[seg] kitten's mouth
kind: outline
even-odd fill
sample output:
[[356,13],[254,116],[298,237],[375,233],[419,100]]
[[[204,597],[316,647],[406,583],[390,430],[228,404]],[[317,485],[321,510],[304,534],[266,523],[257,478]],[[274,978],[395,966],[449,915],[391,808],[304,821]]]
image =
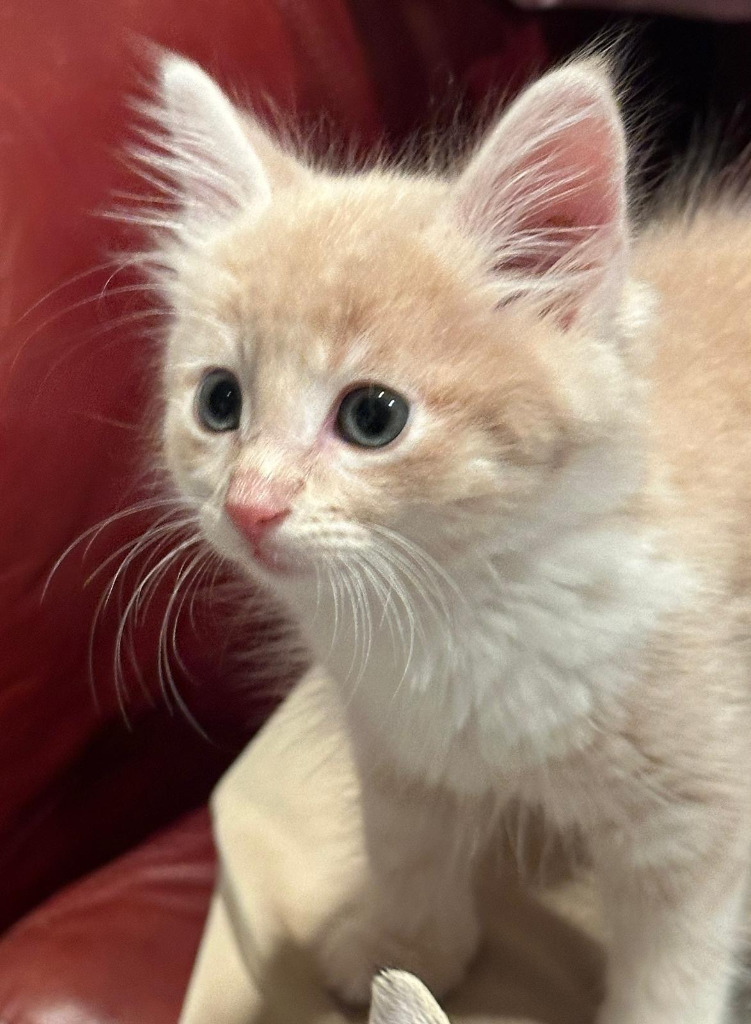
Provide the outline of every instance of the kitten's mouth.
[[278,548],[263,542],[257,543],[249,542],[254,559],[266,572],[273,575],[294,576],[303,575],[304,567],[301,561],[292,557]]
[[281,577],[292,578],[306,575],[309,569],[309,561],[272,534],[258,538],[254,538],[241,531],[241,535],[247,552],[255,565],[263,572],[264,576],[277,578]]
[[278,536],[278,531],[290,512],[288,507],[276,507],[272,503],[250,502],[241,493],[238,499],[227,501],[226,510],[228,517],[252,554],[254,561],[269,574],[291,576],[300,574],[303,570],[302,562],[288,551],[284,543]]

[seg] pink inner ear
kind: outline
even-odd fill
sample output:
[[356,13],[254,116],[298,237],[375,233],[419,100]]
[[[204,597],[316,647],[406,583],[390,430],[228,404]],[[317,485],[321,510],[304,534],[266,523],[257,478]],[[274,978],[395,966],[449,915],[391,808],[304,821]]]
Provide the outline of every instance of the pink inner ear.
[[[512,246],[496,268],[528,273],[544,273],[563,259],[578,254],[576,265],[578,270],[594,269],[596,254],[587,250],[586,243],[598,235],[607,234],[609,228],[618,229],[623,211],[617,185],[617,172],[610,159],[612,145],[607,126],[586,121],[577,126],[577,137],[565,140],[565,144],[550,143],[539,148],[530,162],[530,179],[517,196],[520,214],[514,225],[514,233],[528,240],[530,251],[515,253]],[[534,201],[539,196],[539,207]]]
[[[526,280],[530,288],[553,268],[561,288],[561,305],[581,307],[619,261],[625,242],[625,147],[620,119],[605,78],[597,71],[572,68],[552,73],[528,90],[496,128],[459,181],[458,209],[462,222],[490,244],[495,272]],[[563,277],[568,275],[570,287],[565,298]],[[551,291],[550,306],[557,304]]]
[[549,167],[550,178],[562,186],[560,193],[552,196],[551,216],[546,221],[556,222],[561,220],[572,225],[593,228],[604,226],[618,220],[622,212],[623,194],[622,190],[623,158],[620,126],[600,113],[585,118],[568,129],[558,142],[550,142],[540,150],[539,159],[544,167]]
[[196,65],[180,56],[168,55],[162,63],[161,104],[154,112],[163,132],[152,149],[146,149],[143,154],[145,165],[161,180],[165,177],[178,191],[180,199],[180,215],[176,228],[187,235],[214,225],[241,210],[252,206],[259,209],[270,200],[270,185],[264,168],[244,129],[242,117],[214,81]]

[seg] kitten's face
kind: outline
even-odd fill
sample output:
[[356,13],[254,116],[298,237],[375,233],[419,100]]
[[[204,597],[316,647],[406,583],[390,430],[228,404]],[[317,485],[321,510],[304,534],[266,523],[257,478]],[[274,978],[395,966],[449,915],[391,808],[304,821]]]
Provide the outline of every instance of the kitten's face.
[[[168,369],[169,408],[166,425],[168,459],[184,493],[201,507],[206,530],[215,544],[247,558],[259,555],[263,565],[306,570],[315,561],[377,543],[384,530],[396,530],[434,553],[476,541],[465,524],[510,511],[539,488],[566,453],[566,402],[534,345],[519,343],[533,334],[543,350],[552,331],[528,316],[498,310],[482,273],[433,211],[445,198],[440,187],[415,187],[394,204],[386,182],[314,184],[246,226],[238,226],[195,263],[182,317],[171,345]],[[229,488],[244,488],[250,503],[263,499],[289,514],[253,544],[239,533],[225,509]],[[235,378],[219,378],[216,387],[235,386],[242,400],[236,429],[214,430],[202,406],[219,367]]]
[[[198,509],[206,536],[219,551],[272,580],[315,575],[322,566],[358,561],[382,576],[415,545],[442,564],[499,544],[555,497],[557,480],[571,461],[609,432],[622,385],[612,351],[572,324],[579,312],[567,276],[565,300],[550,293],[551,248],[561,245],[561,218],[578,245],[570,198],[552,230],[558,233],[543,251],[544,272],[528,274],[540,229],[526,229],[527,249],[517,243],[506,274],[498,274],[498,246],[473,227],[485,165],[469,168],[457,184],[375,172],[351,178],[317,175],[266,149],[266,170],[260,162],[243,186],[248,196],[214,218],[211,207],[221,205],[206,185],[201,197],[207,209],[176,251],[173,296],[176,323],[168,348],[166,371],[167,409],[164,432],[167,461],[181,492]],[[586,216],[595,214],[599,193],[591,197]]]

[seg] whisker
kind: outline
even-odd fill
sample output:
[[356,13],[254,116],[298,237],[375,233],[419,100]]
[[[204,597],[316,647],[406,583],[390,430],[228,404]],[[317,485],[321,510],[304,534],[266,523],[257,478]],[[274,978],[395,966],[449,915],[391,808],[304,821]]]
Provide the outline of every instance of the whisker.
[[[32,303],[15,321],[14,326],[18,325],[28,318],[45,303],[68,288],[88,278],[114,268],[113,273],[107,278],[107,284],[119,272],[138,266],[144,259],[143,255],[131,254],[126,257],[121,254],[69,277],[49,290]],[[97,296],[102,297],[101,289]]]
[[[205,551],[199,551],[197,555],[183,563],[180,569],[162,621],[159,638],[159,660],[160,668],[163,672],[163,692],[171,694],[176,706],[190,724],[204,739],[209,740],[208,736],[195,718],[181,695],[170,666],[169,652],[172,651],[178,663],[188,677],[189,675],[177,651],[177,630],[179,619],[187,594],[184,592],[177,606],[176,603],[184,582],[190,579],[190,575],[205,555]],[[168,625],[171,615],[173,617],[171,632]]]
[[[156,577],[163,576],[171,565],[187,550],[202,542],[200,537],[194,536],[183,541],[165,555],[144,575],[126,604],[116,634],[114,656],[115,679],[119,681],[122,677],[122,651],[126,629],[129,628],[130,618],[137,603],[142,590]],[[163,686],[162,690],[167,706],[171,708],[169,693]]]
[[[84,582],[84,586],[88,586],[107,568],[115,561],[119,562],[118,567],[108,587],[110,597],[119,578],[124,574],[129,565],[142,550],[174,531],[194,523],[193,519],[174,520],[164,515],[158,520],[141,536],[130,540],[106,557],[89,575]],[[127,557],[120,561],[121,556],[131,549]]]
[[[107,605],[119,581],[121,585],[121,593],[128,569],[137,556],[151,548],[149,559],[159,558],[161,550],[174,532],[181,533],[182,527],[176,531],[172,523],[151,531],[132,542],[132,550],[119,566],[109,585],[104,591],[97,611],[103,612]],[[126,636],[128,658],[143,694],[153,703],[153,697],[146,685],[136,654],[133,633],[131,629]],[[147,599],[142,610],[141,606],[147,587],[142,590],[140,584],[136,589],[133,610],[133,625],[137,626],[141,609],[145,615],[150,598]],[[121,683],[124,691],[124,674],[116,675],[116,686]],[[119,607],[119,614],[122,620],[127,614],[121,601]],[[147,571],[152,563],[147,562],[142,571]]]
[[[96,294],[85,297],[67,305],[62,309],[57,311],[36,325],[26,337],[23,344],[16,355],[11,366],[12,370],[25,345],[58,321],[83,308],[103,302],[103,295],[98,291]],[[149,290],[149,286],[146,282],[129,285],[123,285],[111,290],[108,294],[108,298],[118,297],[129,294],[142,293]]]
[[54,577],[62,565],[78,546],[87,541],[83,554],[82,559],[87,557],[92,546],[102,532],[112,525],[132,516],[167,506],[180,507],[184,508],[184,502],[174,498],[164,499],[147,499],[134,504],[109,516],[85,530],[70,543],[56,560],[46,578],[42,591],[40,602],[44,601],[50,586]]
[[[145,620],[152,600],[158,590],[159,578],[154,578],[141,589],[134,607],[134,625],[141,623]],[[177,542],[187,531],[189,536],[198,537],[195,520],[189,519],[179,524],[173,530],[169,530],[170,523],[164,528],[167,532],[163,534],[161,540],[154,547],[152,557],[158,553],[172,534]]]
[[[392,703],[397,697],[408,675],[413,662],[415,648],[418,638],[422,640],[425,647],[425,636],[420,619],[416,614],[411,599],[404,592],[399,583],[399,571],[402,567],[379,555],[378,560],[379,566],[374,558],[371,563],[385,581],[390,579],[393,594],[400,602],[404,610],[409,630],[406,640],[407,651],[401,676],[397,682],[392,699]],[[398,623],[400,619],[397,613],[396,618]]]
[[189,621],[195,632],[198,627],[196,622],[195,613],[195,603],[199,593],[204,584],[207,579],[212,568],[214,569],[212,581],[207,584],[206,589],[210,598],[213,591],[212,582],[215,587],[217,574],[222,565],[221,559],[211,549],[207,548],[204,554],[204,560],[203,565],[197,574],[192,589],[192,595],[188,607]]
[[354,637],[352,662],[349,673],[351,677],[355,664],[359,662],[359,669],[351,689],[350,698],[353,698],[361,683],[365,672],[372,643],[372,624],[370,616],[370,605],[360,579],[354,571],[354,567],[340,559],[342,576],[353,611]]
[[373,531],[388,540],[396,546],[402,548],[405,553],[410,554],[422,564],[446,585],[465,607],[468,607],[467,599],[460,587],[448,571],[423,548],[394,531],[384,527],[374,526]]
[[69,544],[55,562],[45,580],[40,601],[45,600],[53,580],[62,565],[77,549],[82,548],[81,559],[86,561],[94,544],[104,531],[133,517],[161,510],[163,514],[141,535],[131,539],[102,560],[83,582],[87,587],[116,561],[117,569],[101,593],[94,611],[87,652],[88,671],[92,698],[97,709],[102,710],[96,683],[95,654],[98,637],[105,611],[117,589],[122,589],[126,577],[136,559],[151,549],[151,558],[158,556],[159,560],[155,566],[146,565],[144,575],[125,605],[120,607],[120,621],[116,635],[114,659],[114,683],[118,707],[127,728],[133,727],[127,708],[129,700],[123,669],[123,653],[127,646],[128,662],[132,665],[144,696],[153,703],[153,696],[146,687],[133,644],[132,632],[128,632],[131,618],[137,622],[145,610],[142,606],[152,585],[157,584],[159,575],[180,552],[198,541],[197,537],[190,537],[165,556],[159,554],[164,545],[196,525],[195,514],[185,515],[185,503],[177,498],[162,497],[144,499],[116,512],[85,530]]

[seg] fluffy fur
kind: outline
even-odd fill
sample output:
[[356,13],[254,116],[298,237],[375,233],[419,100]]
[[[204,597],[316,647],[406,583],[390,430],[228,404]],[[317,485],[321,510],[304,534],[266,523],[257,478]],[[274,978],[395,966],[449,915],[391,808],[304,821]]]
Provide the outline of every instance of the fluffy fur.
[[[719,202],[651,224],[634,239],[627,214],[625,139],[606,70],[591,61],[554,71],[522,94],[459,173],[415,176],[385,167],[353,175],[316,171],[275,145],[196,66],[172,57],[164,64],[158,145],[149,154],[152,175],[171,180],[179,207],[160,251],[174,321],[165,356],[164,452],[174,479],[211,545],[281,597],[339,689],[361,774],[371,878],[320,938],[318,957],[328,982],[351,1001],[366,999],[374,971],[386,965],[413,970],[439,992],[457,982],[479,939],[473,898],[473,863],[489,822],[513,797],[540,807],[555,824],[584,831],[599,872],[612,931],[607,994],[600,1024],[720,1024],[726,1012],[749,856],[749,508],[751,504],[751,216]],[[363,380],[392,386],[411,402],[409,425],[393,445],[378,451],[357,449],[337,436],[332,419],[342,393]],[[205,373],[216,366],[234,371],[243,387],[243,419],[237,431],[210,433],[196,418],[196,391]],[[261,558],[225,511],[227,493],[248,503],[273,502],[291,511],[263,540]]]

